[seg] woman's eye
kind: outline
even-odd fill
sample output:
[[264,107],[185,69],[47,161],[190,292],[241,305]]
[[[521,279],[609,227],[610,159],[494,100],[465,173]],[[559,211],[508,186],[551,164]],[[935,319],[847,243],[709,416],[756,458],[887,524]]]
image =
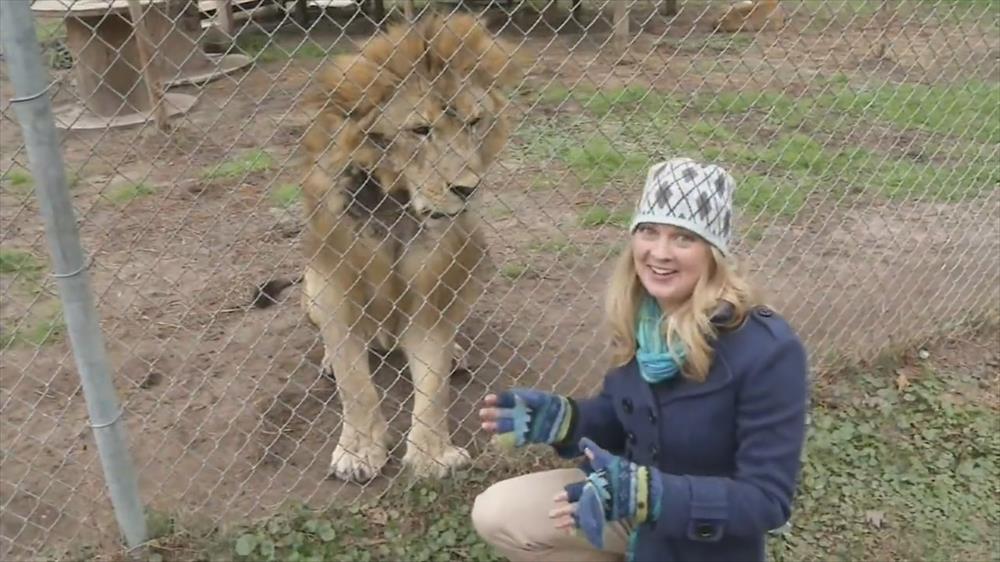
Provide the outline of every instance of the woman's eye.
[[418,126],[411,129],[412,132],[418,135],[423,136],[428,136],[431,132],[431,128],[428,126]]

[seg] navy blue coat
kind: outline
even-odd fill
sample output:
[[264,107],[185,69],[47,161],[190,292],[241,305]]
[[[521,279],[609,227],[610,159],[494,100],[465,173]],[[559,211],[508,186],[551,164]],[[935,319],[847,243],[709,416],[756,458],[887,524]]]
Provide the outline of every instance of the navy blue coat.
[[574,400],[578,413],[570,437],[554,449],[565,459],[582,454],[576,444],[583,435],[591,438],[597,445],[640,464],[660,469],[664,485],[659,520],[638,526],[630,543],[629,559],[639,562],[737,562],[765,560],[766,531],[782,526],[789,519],[800,468],[800,455],[804,443],[808,396],[807,356],[801,341],[783,317],[762,306],[751,313],[740,327],[720,334],[714,345],[715,357],[706,382],[697,383],[681,377],[652,386],[641,378],[635,360],[606,374],[601,392],[595,397]]

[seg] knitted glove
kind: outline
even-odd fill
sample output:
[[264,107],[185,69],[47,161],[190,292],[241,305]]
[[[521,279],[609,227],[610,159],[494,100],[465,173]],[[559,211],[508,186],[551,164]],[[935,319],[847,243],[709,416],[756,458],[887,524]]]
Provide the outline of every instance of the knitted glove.
[[578,504],[573,516],[577,527],[581,529],[589,542],[598,548],[603,548],[603,530],[606,522],[625,520],[635,526],[656,520],[659,514],[662,483],[659,472],[654,468],[641,466],[606,451],[587,438],[580,440],[580,450],[590,451],[594,456],[581,467],[587,475],[586,480],[565,486],[569,502]]
[[571,402],[567,397],[529,389],[514,389],[502,392],[498,395],[497,406],[501,409],[497,421],[497,439],[500,444],[507,447],[521,447],[530,443],[553,444],[561,442],[569,434],[573,413]]

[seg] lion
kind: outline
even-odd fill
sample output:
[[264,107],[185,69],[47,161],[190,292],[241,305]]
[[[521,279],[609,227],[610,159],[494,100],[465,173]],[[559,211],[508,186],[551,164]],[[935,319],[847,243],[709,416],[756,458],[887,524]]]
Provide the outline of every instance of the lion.
[[777,0],[742,0],[727,7],[718,15],[713,23],[713,28],[717,31],[729,33],[733,33],[742,31],[751,32],[761,31],[765,29],[781,29],[784,25],[784,12]]
[[342,430],[330,464],[331,475],[343,480],[364,482],[378,475],[388,460],[387,426],[367,361],[368,349],[403,350],[414,384],[414,398],[403,463],[420,476],[441,476],[471,461],[467,450],[452,443],[447,423],[450,392],[448,383],[455,351],[457,330],[481,290],[478,273],[486,260],[486,243],[471,206],[489,166],[495,161],[509,138],[509,125],[502,113],[507,101],[502,90],[517,78],[512,52],[477,19],[465,14],[446,17],[434,14],[409,25],[393,25],[354,54],[337,56],[317,75],[317,88],[306,101],[314,115],[301,144],[311,167],[303,179],[304,229],[302,243],[306,262],[302,277],[302,304],[311,322],[318,327],[324,349],[323,368],[336,378],[342,406]]

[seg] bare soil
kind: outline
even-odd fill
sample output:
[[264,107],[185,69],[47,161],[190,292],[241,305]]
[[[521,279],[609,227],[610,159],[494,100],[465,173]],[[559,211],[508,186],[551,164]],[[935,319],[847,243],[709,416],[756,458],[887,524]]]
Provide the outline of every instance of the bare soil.
[[[138,129],[62,134],[65,161],[77,181],[72,191],[84,246],[93,258],[90,275],[144,498],[150,508],[224,522],[263,514],[292,499],[313,504],[347,503],[392,484],[399,470],[400,447],[384,477],[362,487],[326,478],[326,469],[340,429],[336,382],[319,374],[320,341],[298,305],[298,288],[287,290],[279,304],[265,309],[247,308],[253,286],[270,278],[296,275],[300,268],[297,211],[277,208],[269,195],[276,185],[296,182],[296,171],[284,167],[307,123],[290,109],[318,61],[270,61],[200,87],[178,88],[200,98],[170,136]],[[804,336],[818,366],[831,354],[861,356],[948,329],[949,324],[997,305],[997,275],[1000,271],[1000,191],[991,184],[963,203],[813,201],[793,220],[765,224],[758,242],[746,240],[737,248],[776,306]],[[514,383],[582,393],[593,390],[605,368],[600,296],[616,247],[626,239],[618,226],[581,229],[577,217],[595,198],[567,182],[540,193],[531,186],[546,170],[505,158],[488,180],[482,202],[496,275],[462,331],[472,368],[452,377],[454,439],[478,453],[484,441],[473,420],[476,404],[486,391]],[[727,50],[677,48],[708,39],[704,23],[685,15],[672,22],[659,18],[646,25],[627,54],[602,48],[608,27],[587,34],[539,32],[513,38],[536,57],[527,82],[605,81],[605,86],[641,83],[674,91],[771,87],[805,93],[818,77],[841,74],[913,81],[952,80],[954,71],[996,80],[998,45],[983,31],[931,20],[899,25],[884,61],[872,59],[872,31],[855,27],[819,30],[797,11],[787,28]],[[18,344],[0,350],[0,503],[0,559],[23,560],[44,549],[85,542],[114,547],[115,528],[70,347],[64,339],[44,345]],[[30,250],[44,263],[48,252],[38,208],[30,193],[5,186],[0,194],[0,241],[5,249]],[[411,385],[399,355],[371,358],[397,440],[408,425]],[[39,295],[21,280],[3,280],[3,327],[26,325],[33,309],[57,298],[50,281]],[[13,90],[2,74],[2,170],[28,166],[10,101]],[[262,148],[276,160],[272,169],[231,178],[203,179],[202,172],[226,158]],[[116,204],[106,196],[124,183],[141,182],[153,188],[153,194]],[[509,263],[528,264],[527,274],[512,280],[499,273]],[[539,244],[565,239],[564,252],[538,251]],[[629,206],[632,189],[601,194]],[[56,102],[72,99],[71,83],[63,81]],[[514,105],[515,126],[530,109]],[[866,138],[868,144],[897,142],[887,136]],[[360,31],[344,41],[362,42]]]

